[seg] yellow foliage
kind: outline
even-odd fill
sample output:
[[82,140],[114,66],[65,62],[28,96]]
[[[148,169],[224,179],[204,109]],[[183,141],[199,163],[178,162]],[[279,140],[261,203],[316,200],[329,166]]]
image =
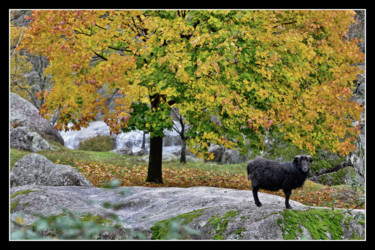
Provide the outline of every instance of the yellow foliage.
[[[57,127],[61,129],[74,119],[77,128],[87,125],[100,112],[104,114],[104,119],[115,134],[128,125],[127,119],[131,103],[149,103],[149,97],[159,95],[164,102],[177,107],[188,123],[194,125],[195,132],[189,141],[191,151],[203,157],[211,157],[206,149],[210,142],[232,148],[242,146],[239,139],[243,135],[251,137],[252,143],[259,148],[264,130],[279,129],[293,143],[314,153],[316,148],[325,147],[346,155],[354,148],[352,139],[358,132],[358,128],[351,126],[353,119],[358,121],[362,108],[351,101],[353,81],[362,71],[355,65],[364,61],[364,55],[360,52],[355,39],[343,41],[349,25],[354,19],[355,12],[348,10],[219,10],[215,11],[195,10],[186,11],[92,10],[35,10],[31,17],[32,21],[21,46],[31,52],[46,55],[51,64],[45,72],[53,75],[54,88],[44,96],[46,101],[41,113],[47,117],[58,109],[61,113]],[[108,113],[106,99],[115,93],[119,96],[113,111]],[[147,123],[149,127],[159,126],[156,119]],[[213,115],[219,118],[221,127],[212,121]],[[157,112],[159,107],[154,107],[151,113]],[[164,120],[166,114],[157,116]]]
[[20,217],[16,217],[16,222],[19,224],[24,224],[24,218]]
[[29,73],[32,69],[32,64],[28,61],[26,56],[20,54],[16,47],[19,43],[25,31],[24,27],[15,26],[11,25],[10,28],[10,48],[12,48],[10,52],[10,91],[16,93],[25,99],[30,101],[30,96],[28,92],[30,86],[27,81],[25,74]]

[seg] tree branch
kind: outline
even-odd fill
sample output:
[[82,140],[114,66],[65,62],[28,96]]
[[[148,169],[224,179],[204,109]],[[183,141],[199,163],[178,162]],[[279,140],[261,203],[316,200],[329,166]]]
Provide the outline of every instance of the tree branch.
[[10,23],[11,22],[17,19],[23,15],[28,11],[26,10],[22,11],[20,11],[18,15],[10,19]]
[[20,38],[19,39],[16,46],[15,47],[15,48],[10,56],[10,58],[13,56],[16,50],[19,45],[23,35],[23,30],[25,26],[22,26]]
[[114,96],[119,90],[119,88],[116,88],[113,93],[112,93],[110,97],[107,97],[106,104],[106,105],[110,105],[109,104],[112,100],[112,99]]
[[335,172],[346,167],[353,167],[352,163],[349,161],[345,161],[341,163],[335,167],[334,168],[322,170],[315,174],[314,175],[314,176],[318,176],[329,173],[334,172]]
[[177,102],[173,100],[169,100],[171,101],[168,101],[168,104],[171,106],[175,104]]
[[[145,38],[145,39],[149,39],[146,37],[148,34],[147,35],[148,29],[142,29],[141,27],[137,26],[137,25],[133,17],[132,16],[132,21],[134,26],[136,30],[132,29],[136,32],[138,29],[138,36],[141,36]],[[143,24],[143,20],[139,18],[141,17],[137,16],[138,20],[140,20],[140,24],[142,22]]]
[[105,30],[107,29],[98,25],[96,23],[95,26],[101,29]]
[[108,59],[94,51],[95,55],[102,59],[106,61],[108,61]]
[[29,90],[30,89],[21,86],[17,81],[13,81],[13,82],[18,88],[27,92],[32,100],[32,101],[34,104],[34,106],[39,108],[37,105],[37,103],[34,96]]
[[108,48],[119,51],[134,52],[130,50],[129,51],[126,47],[120,48],[116,48],[112,46],[108,46]]
[[73,31],[77,33],[78,34],[82,34],[88,36],[92,36],[92,34],[88,34],[83,32],[84,31],[80,31],[75,29]]

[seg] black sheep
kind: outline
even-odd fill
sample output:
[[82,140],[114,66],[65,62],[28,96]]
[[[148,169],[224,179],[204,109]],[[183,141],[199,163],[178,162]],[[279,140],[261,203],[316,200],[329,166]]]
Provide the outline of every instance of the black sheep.
[[292,162],[281,162],[260,158],[250,161],[247,166],[248,179],[251,180],[253,194],[255,202],[258,207],[262,206],[257,193],[260,188],[267,190],[274,191],[281,189],[284,191],[286,198],[285,202],[286,208],[290,209],[289,199],[292,189],[300,187],[303,185],[309,173],[309,162],[312,162],[312,157],[309,155],[297,155]]

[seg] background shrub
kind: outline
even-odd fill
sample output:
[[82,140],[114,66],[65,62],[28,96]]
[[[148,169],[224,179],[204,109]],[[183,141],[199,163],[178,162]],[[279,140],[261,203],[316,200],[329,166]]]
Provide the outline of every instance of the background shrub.
[[94,137],[81,142],[80,141],[79,150],[94,151],[109,151],[114,149],[115,147],[115,143],[114,139],[110,136],[96,136],[98,137]]
[[[267,139],[265,145],[264,155],[263,157],[267,159],[271,159],[281,161],[292,161],[295,156],[301,154],[311,154],[308,150],[299,148],[295,145],[293,145],[288,142],[283,138],[283,134],[277,131],[273,131],[267,135]],[[313,156],[312,154],[313,162],[309,164],[311,172],[310,177],[319,171],[333,168],[337,166],[341,163],[345,161],[346,157],[344,156],[339,156],[338,154],[330,152],[324,149],[317,148],[315,153]]]

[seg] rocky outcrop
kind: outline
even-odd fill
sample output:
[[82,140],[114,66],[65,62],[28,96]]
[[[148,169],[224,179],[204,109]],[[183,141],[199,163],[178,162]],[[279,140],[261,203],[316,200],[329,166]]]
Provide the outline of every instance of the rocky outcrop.
[[110,134],[110,129],[108,125],[102,121],[94,121],[90,123],[90,125],[86,128],[81,128],[81,130],[77,131],[78,130],[61,131],[60,133],[63,138],[64,138],[65,144],[66,147],[74,149],[78,149],[80,142],[94,137],[101,136],[109,136]]
[[347,34],[347,38],[350,39],[356,38],[359,39],[363,39],[358,44],[359,47],[362,52],[365,53],[366,45],[366,38],[365,27],[366,19],[365,10],[355,10],[356,14],[354,18],[355,20],[356,21],[349,26],[349,30]]
[[[364,73],[357,76],[357,82],[356,80],[357,86],[355,90],[354,88],[353,95],[353,100],[359,104],[364,107],[364,111],[360,117],[361,119],[359,123],[357,122],[353,124],[355,126],[360,125],[361,132],[356,143],[357,148],[357,152],[351,152],[347,158],[347,160],[351,162],[354,168],[358,183],[365,184],[365,167],[366,137],[366,100],[365,96],[366,92],[366,74]],[[363,65],[359,67],[365,67]]]
[[111,152],[121,155],[130,156],[136,155],[134,156],[140,156],[147,155],[148,153],[148,151],[144,149],[142,149],[139,151],[135,153],[130,149],[126,147],[123,147],[125,148],[111,150]]
[[240,155],[240,153],[238,150],[228,149],[218,145],[214,145],[208,148],[208,150],[214,154],[214,158],[212,161],[222,164],[235,164],[244,162],[250,158],[245,156]]
[[42,135],[43,134],[52,139],[64,145],[64,140],[57,130],[46,120],[41,117],[37,108],[35,107],[29,102],[23,98],[14,93],[10,92],[10,106],[9,104],[10,112],[10,123],[14,127],[19,127],[26,126],[31,130],[37,132]]
[[[358,183],[365,184],[365,171],[366,163],[365,165],[366,137],[366,76],[366,71],[358,76],[355,82],[357,85],[353,92],[353,100],[359,104],[364,107],[364,111],[361,115],[361,119],[359,123],[352,124],[355,126],[360,125],[361,133],[359,136],[359,139],[356,143],[357,148],[357,152],[351,152],[347,158],[352,164],[354,168],[356,177]],[[355,18],[355,22],[349,26],[349,30],[347,36],[348,39],[354,39],[352,38],[363,39],[360,41],[359,39],[358,45],[360,49],[363,53],[366,53],[366,35],[365,31],[366,15],[365,10],[355,10],[356,14],[354,18]],[[364,63],[358,66],[361,68],[366,68]]]
[[[64,131],[59,132],[65,141],[65,146],[72,149],[78,149],[80,142],[94,137],[101,136],[106,136],[110,135],[110,128],[105,122],[101,121],[92,121],[87,128],[82,128],[78,131],[74,130]],[[143,131],[135,130],[130,132],[125,133],[121,132],[117,135],[112,135],[115,139],[115,149],[119,154],[124,153],[130,155],[131,153],[126,152],[126,147],[135,155],[142,155],[146,152],[142,151]],[[163,152],[174,153],[178,152],[181,148],[181,141],[180,136],[177,132],[165,130],[164,132],[165,136],[163,140]],[[149,151],[150,142],[148,133],[144,135],[145,137],[145,150]]]
[[41,150],[52,150],[52,148],[47,141],[40,136],[37,132],[32,132],[26,127],[18,127],[10,130],[10,144],[11,148],[14,148],[24,150],[28,150],[32,152],[37,152]]
[[173,188],[125,187],[110,189],[91,187],[59,186],[40,186],[28,185],[10,189],[11,197],[12,221],[22,215],[24,225],[30,225],[38,219],[37,213],[45,216],[64,214],[63,208],[82,215],[86,214],[104,216],[108,221],[112,220],[117,229],[103,237],[108,239],[132,239],[136,234],[138,239],[195,239],[210,240],[215,239],[260,240],[306,239],[340,239],[365,238],[364,210],[353,210],[350,215],[343,210],[319,209],[306,206],[294,201],[290,201],[293,210],[284,210],[284,198],[264,193],[258,193],[264,205],[260,208],[256,207],[250,191],[207,187]]
[[[176,155],[170,153],[164,152],[162,154],[162,161],[177,161],[178,159]],[[144,162],[148,162],[149,160],[149,155],[146,155],[142,157],[137,160]]]
[[26,185],[35,185],[58,186],[87,186],[92,187],[93,185],[87,178],[82,175],[76,170],[70,166],[66,165],[55,164],[50,161],[45,157],[41,155],[33,153],[25,156],[18,160],[14,167],[12,169],[10,173],[10,186],[12,187]]
[[115,153],[119,155],[131,156],[134,155],[134,154],[131,149],[130,149],[126,147],[123,147],[125,148],[111,150],[111,152]]

